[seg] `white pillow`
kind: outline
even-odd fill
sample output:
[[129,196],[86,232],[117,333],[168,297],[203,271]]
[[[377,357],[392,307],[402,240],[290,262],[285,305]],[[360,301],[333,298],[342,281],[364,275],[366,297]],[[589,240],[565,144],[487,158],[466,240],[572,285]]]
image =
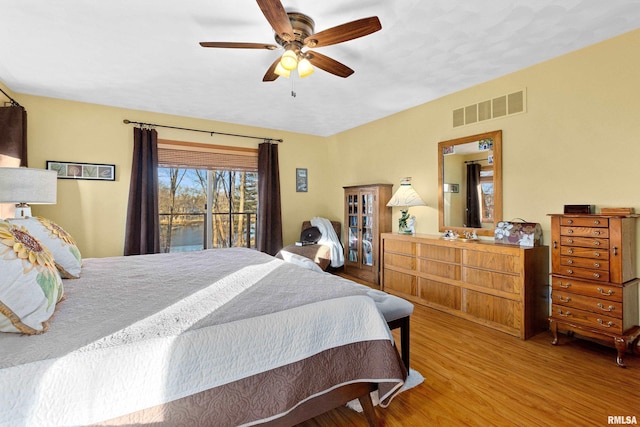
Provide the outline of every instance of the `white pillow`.
[[61,227],[52,221],[41,217],[28,217],[24,218],[16,218],[6,219],[11,223],[25,227],[29,233],[38,239],[49,249],[53,256],[55,264],[59,271],[62,278],[78,278],[81,272],[82,262],[81,254],[73,238]]
[[48,327],[48,321],[54,313],[56,305],[63,297],[63,283],[54,263],[51,253],[38,239],[28,233],[26,228],[4,221],[0,220],[0,285],[0,331],[29,334],[37,334],[45,332]]

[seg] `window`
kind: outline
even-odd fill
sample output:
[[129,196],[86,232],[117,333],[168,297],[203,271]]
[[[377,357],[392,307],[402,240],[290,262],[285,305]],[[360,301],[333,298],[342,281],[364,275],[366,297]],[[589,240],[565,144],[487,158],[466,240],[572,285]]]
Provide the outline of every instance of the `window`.
[[159,199],[159,206],[162,252],[176,252],[225,247],[256,247],[255,236],[258,198],[257,149],[230,147],[160,140],[158,157]]

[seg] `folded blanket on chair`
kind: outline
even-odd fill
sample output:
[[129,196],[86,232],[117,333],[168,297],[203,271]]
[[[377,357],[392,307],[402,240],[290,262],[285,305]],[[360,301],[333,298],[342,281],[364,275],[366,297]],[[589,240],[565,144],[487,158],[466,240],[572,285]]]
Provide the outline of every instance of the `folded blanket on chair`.
[[344,265],[344,258],[343,249],[339,239],[329,219],[318,217],[311,218],[311,225],[317,227],[322,234],[321,239],[316,243],[329,246],[331,250],[331,266],[335,268],[340,267]]

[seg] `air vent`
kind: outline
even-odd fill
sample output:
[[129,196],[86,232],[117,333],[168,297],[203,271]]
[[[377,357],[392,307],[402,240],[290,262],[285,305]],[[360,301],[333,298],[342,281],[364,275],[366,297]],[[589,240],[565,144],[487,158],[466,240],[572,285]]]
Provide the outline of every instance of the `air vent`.
[[495,98],[470,105],[453,110],[453,127],[458,127],[515,114],[526,112],[526,90],[522,90],[508,94],[496,97]]

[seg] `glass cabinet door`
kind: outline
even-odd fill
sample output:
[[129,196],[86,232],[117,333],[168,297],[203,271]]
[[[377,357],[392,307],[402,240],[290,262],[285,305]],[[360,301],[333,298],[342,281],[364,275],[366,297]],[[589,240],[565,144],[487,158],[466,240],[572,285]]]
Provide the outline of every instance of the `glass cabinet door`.
[[348,260],[352,262],[358,262],[359,230],[359,219],[358,198],[357,194],[349,194],[347,198],[348,214]]
[[373,212],[374,214],[373,205],[373,195],[370,193],[362,193],[361,198],[362,202],[361,206],[362,214],[361,218],[362,224],[362,236],[361,261],[362,265],[369,266],[373,266]]

